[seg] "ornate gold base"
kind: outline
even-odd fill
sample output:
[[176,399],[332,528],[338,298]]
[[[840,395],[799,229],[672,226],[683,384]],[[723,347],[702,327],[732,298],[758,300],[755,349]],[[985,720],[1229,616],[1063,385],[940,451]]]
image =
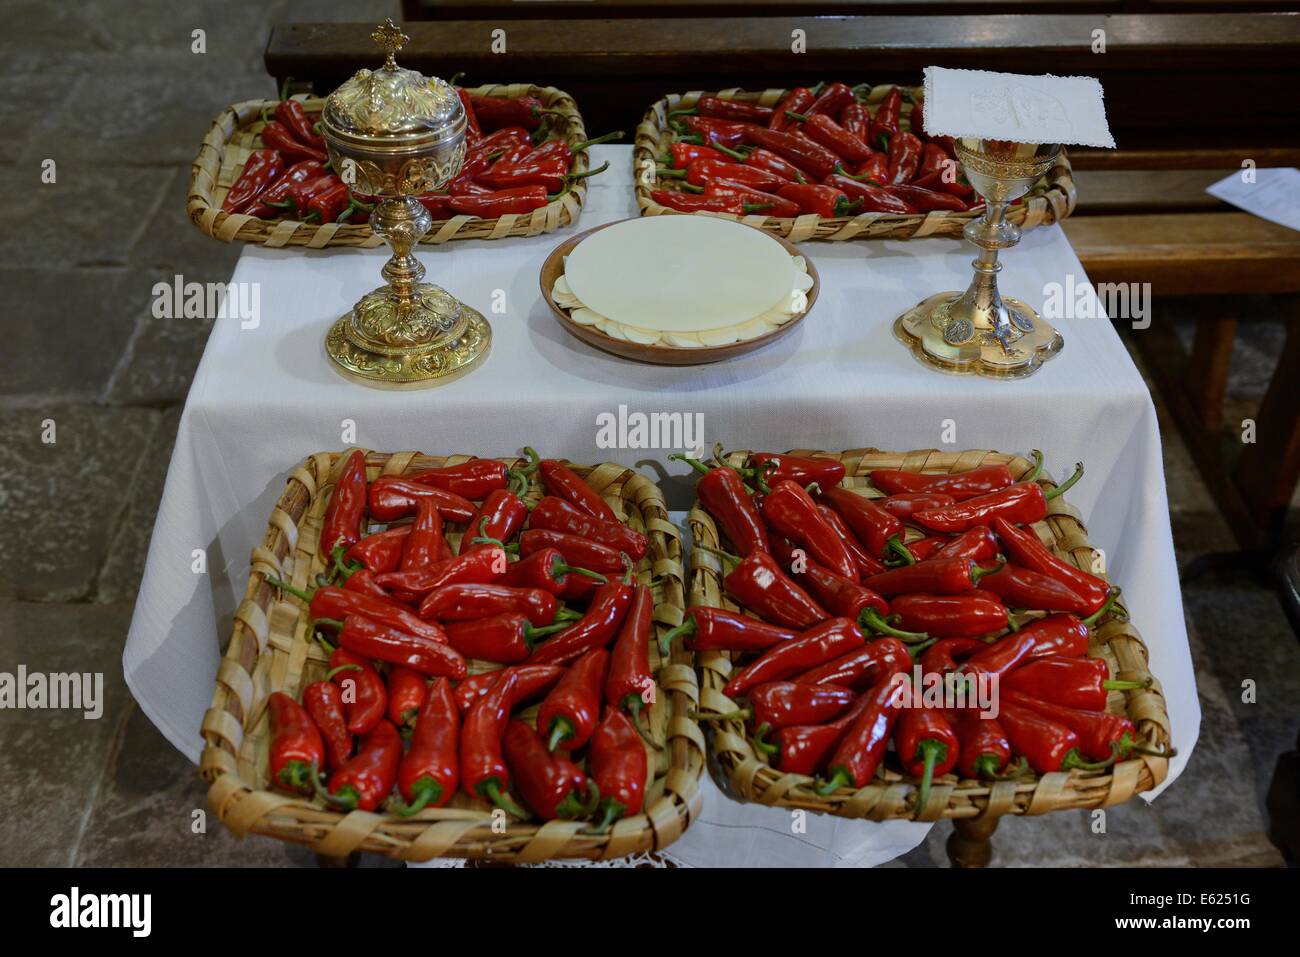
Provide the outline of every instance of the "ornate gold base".
[[895,336],[909,347],[914,357],[925,365],[948,373],[996,378],[1022,378],[1033,374],[1046,361],[1060,352],[1064,345],[1063,337],[1030,307],[1019,300],[1001,297],[1013,324],[1020,335],[1007,343],[1007,348],[989,331],[978,331],[969,342],[954,345],[945,340],[943,330],[946,325],[948,307],[963,295],[960,291],[948,291],[931,296],[897,318],[893,327]]
[[491,328],[484,316],[433,284],[419,284],[411,300],[397,300],[386,286],[369,293],[348,313],[334,323],[325,337],[325,349],[338,372],[365,385],[390,389],[417,389],[442,384],[471,370],[488,355],[491,342]]

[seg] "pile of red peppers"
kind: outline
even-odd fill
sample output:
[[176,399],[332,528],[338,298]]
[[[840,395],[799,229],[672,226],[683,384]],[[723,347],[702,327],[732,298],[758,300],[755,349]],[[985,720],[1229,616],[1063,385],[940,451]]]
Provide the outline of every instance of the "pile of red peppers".
[[[271,738],[269,775],[273,787],[316,798],[339,810],[386,811],[403,817],[448,804],[458,792],[490,803],[518,819],[582,819],[594,833],[642,812],[647,784],[647,746],[658,750],[648,726],[657,688],[649,654],[654,634],[652,587],[633,579],[632,566],[647,554],[650,542],[562,460],[542,458],[529,448],[529,464],[517,471],[492,458],[384,477],[355,449],[340,461],[322,521],[318,550],[325,567],[310,593],[273,578],[267,584],[306,602],[311,632],[329,654],[326,674],[302,689],[299,700],[281,691],[268,697]],[[520,719],[520,711],[537,705],[532,724]],[[542,495],[527,494],[531,477]]]
[[[571,146],[565,137],[551,128],[551,113],[532,95],[512,98],[477,96],[456,87],[467,115],[465,161],[459,174],[441,190],[416,197],[437,221],[460,215],[489,219],[509,214],[525,214],[549,204],[567,192],[575,182],[603,171],[607,166],[581,173],[572,172],[574,155],[594,145],[622,138],[621,130]],[[306,114],[300,101],[283,98],[263,119],[262,148],[253,150],[224,200],[222,211],[269,220],[291,218],[310,223],[367,223],[376,198],[354,194],[330,167],[325,142],[319,131],[319,114]]]
[[[721,532],[723,548],[707,548],[722,565],[724,590],[745,613],[704,606],[690,608],[683,624],[661,636],[664,651],[679,639],[692,651],[730,651],[734,668],[723,692],[739,705],[732,713],[699,713],[701,720],[745,720],[755,749],[777,770],[811,776],[822,795],[870,786],[882,772],[890,740],[901,772],[916,779],[915,810],[926,807],[935,780],[946,775],[988,780],[1032,773],[1102,769],[1142,747],[1132,721],[1107,709],[1111,692],[1141,690],[1146,683],[1112,678],[1104,658],[1089,656],[1092,629],[1116,616],[1117,587],[1057,557],[1032,527],[1048,515],[1048,502],[1080,480],[1082,465],[1061,485],[1044,487],[1039,453],[1033,470],[1017,479],[1004,464],[942,474],[877,469],[869,474],[871,489],[848,487],[839,458],[754,452],[737,465],[718,448],[711,461],[684,458],[698,472],[697,499]],[[924,702],[899,690],[934,674],[954,683],[982,679],[996,697],[991,706]]]
[[[774,107],[703,95],[692,108],[673,111],[667,116],[675,137],[658,161],[656,187],[650,194],[657,203],[684,212],[702,211],[790,218],[808,215],[831,218],[865,213],[913,215],[939,211],[962,212],[978,208],[983,202],[960,174],[951,137],[927,135],[923,130],[923,102],[893,86],[872,111],[865,103],[871,88],[835,82],[789,90]],[[913,104],[909,117],[902,116],[905,96]]]

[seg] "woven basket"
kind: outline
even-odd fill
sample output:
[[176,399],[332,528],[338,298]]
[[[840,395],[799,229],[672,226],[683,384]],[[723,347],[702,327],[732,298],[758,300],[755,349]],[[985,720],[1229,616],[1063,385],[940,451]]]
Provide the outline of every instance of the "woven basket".
[[[262,220],[248,215],[223,213],[221,205],[252,150],[259,148],[263,109],[274,108],[277,101],[255,100],[232,105],[215,118],[193,163],[187,201],[188,217],[201,232],[225,242],[244,241],[272,247],[301,246],[316,248],[339,246],[377,247],[383,244],[383,239],[372,232],[368,224],[312,224],[290,219]],[[564,196],[528,213],[506,215],[489,220],[461,214],[446,220],[436,220],[421,243],[439,244],[454,240],[534,236],[555,231],[577,221],[586,195],[586,179],[578,179]],[[532,94],[559,116],[552,118],[564,139],[572,146],[587,140],[583,120],[572,97],[559,89],[522,84],[480,86],[466,91],[473,95],[510,98]],[[306,111],[314,113],[324,108],[325,99],[298,96]],[[589,166],[586,152],[575,153],[572,173],[585,172]]]
[[[585,834],[588,823],[556,820],[541,824],[512,822],[495,830],[489,805],[459,793],[446,808],[427,809],[408,819],[360,810],[344,814],[307,799],[268,789],[269,722],[265,699],[279,689],[297,698],[304,685],[324,677],[327,657],[309,635],[305,605],[265,583],[268,574],[307,588],[324,566],[316,549],[325,507],[345,457],[343,453],[317,453],[295,468],[270,518],[263,542],[253,550],[249,584],[235,617],[232,639],[218,671],[214,698],[201,726],[205,742],[199,773],[210,784],[209,801],[220,819],[239,836],[252,832],[311,846],[317,853],[334,857],[365,850],[408,861],[424,861],[441,856],[525,863],[558,858],[612,859],[665,847],[679,837],[702,807],[700,784],[705,764],[703,734],[689,715],[699,696],[690,654],[679,651],[663,662],[652,640],[650,661],[657,673],[660,692],[648,712],[650,732],[663,749],[654,754],[643,813],[618,821],[607,834]],[[643,582],[654,578],[656,635],[682,622],[685,592],[680,540],[657,487],[645,477],[620,465],[573,466],[632,526],[649,536],[650,548],[635,570]],[[397,454],[368,453],[369,478],[464,462],[469,456],[433,457],[405,451]],[[464,527],[448,523],[448,538],[454,545]],[[471,661],[471,672],[494,670],[498,665]],[[536,484],[527,493],[531,501],[543,494]],[[536,709],[521,712],[530,721]]]
[[[937,211],[924,214],[906,215],[866,212],[853,216],[824,218],[811,213],[791,219],[754,214],[743,216],[724,213],[702,213],[698,214],[743,221],[796,243],[809,240],[903,239],[961,235],[964,224],[984,214],[982,210],[966,212]],[[683,214],[655,202],[649,193],[660,185],[654,174],[657,159],[677,137],[668,125],[667,115],[674,110],[691,108],[705,95],[775,107],[787,91],[773,88],[757,94],[733,88],[712,94],[699,91],[669,95],[651,105],[637,129],[633,157],[636,199],[643,215]],[[1063,149],[1053,167],[1019,204],[1008,208],[1005,220],[1027,229],[1064,220],[1075,208],[1076,194],[1069,161]],[[875,86],[865,102],[875,108],[893,86]],[[902,107],[902,116],[909,117],[913,106],[905,100]],[[923,91],[918,87],[908,91],[917,96]]]
[[[845,787],[826,797],[817,795],[808,776],[778,772],[750,745],[742,721],[716,721],[709,740],[712,754],[741,797],[768,805],[800,808],[855,818],[933,821],[943,817],[962,819],[1112,806],[1160,783],[1167,776],[1168,758],[1136,755],[1104,772],[1060,772],[991,783],[960,778],[955,773],[936,779],[925,808],[912,808],[918,782],[897,772],[887,758],[871,785],[857,790]],[[984,450],[887,452],[867,448],[837,453],[794,450],[794,455],[824,455],[841,460],[846,468],[845,486],[869,498],[882,496],[865,477],[874,468],[936,473],[956,472],[993,464],[1006,464],[1017,477],[1032,468],[1027,459]],[[1106,658],[1114,678],[1143,681],[1150,678],[1145,645],[1129,621],[1109,616],[1093,632],[1089,656]],[[1076,511],[1059,497],[1050,501],[1047,518],[1032,527],[1058,555],[1089,571],[1097,567],[1098,556]],[[1155,682],[1142,691],[1110,692],[1108,710],[1127,715],[1136,725],[1139,742],[1155,749],[1170,744],[1170,728],[1162,692]],[[741,707],[722,692],[734,668],[731,652],[700,652],[695,661],[700,674],[701,711],[724,715]],[[722,591],[720,563],[714,554],[693,547],[690,604],[739,609]],[[688,514],[694,545],[728,548],[710,516],[698,505]],[[739,464],[749,453],[732,453],[729,461]],[[915,529],[908,528],[911,540],[921,536]]]

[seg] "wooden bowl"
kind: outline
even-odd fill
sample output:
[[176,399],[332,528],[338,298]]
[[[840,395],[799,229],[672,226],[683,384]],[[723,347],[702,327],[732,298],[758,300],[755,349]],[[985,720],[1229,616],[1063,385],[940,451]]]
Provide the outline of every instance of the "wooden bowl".
[[688,348],[657,344],[647,345],[613,338],[595,328],[574,322],[565,310],[555,303],[551,291],[556,281],[564,272],[563,258],[588,236],[615,223],[610,223],[581,232],[557,246],[543,263],[540,274],[541,292],[562,327],[579,339],[603,351],[631,360],[655,364],[678,365],[708,364],[748,353],[761,348],[791,331],[811,311],[819,293],[820,279],[816,269],[808,255],[783,238],[772,236],[792,256],[803,256],[813,284],[808,292],[806,308],[788,322],[757,338],[712,347]]

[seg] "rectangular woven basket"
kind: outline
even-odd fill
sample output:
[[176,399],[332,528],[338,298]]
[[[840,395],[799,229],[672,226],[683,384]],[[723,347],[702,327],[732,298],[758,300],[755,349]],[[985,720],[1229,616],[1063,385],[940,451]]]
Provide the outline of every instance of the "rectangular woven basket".
[[[965,212],[941,211],[912,215],[867,212],[845,217],[821,217],[813,213],[789,219],[753,214],[742,216],[724,213],[684,214],[655,202],[649,194],[660,185],[655,174],[657,159],[677,137],[668,125],[668,116],[672,111],[692,108],[702,96],[711,96],[775,108],[787,91],[779,88],[756,92],[730,89],[715,93],[696,91],[680,94],[670,94],[650,105],[637,129],[633,159],[636,199],[642,215],[705,215],[742,221],[797,243],[809,240],[840,241],[858,239],[892,240],[941,236],[961,236],[966,223],[982,215],[984,210]],[[1005,219],[1024,230],[1057,222],[1069,216],[1076,204],[1076,194],[1067,153],[1062,149],[1054,166],[1017,205],[1009,207]],[[865,102],[873,114],[893,85],[873,86]],[[901,111],[904,118],[910,117],[912,106],[905,98]],[[918,97],[923,89],[899,87]]]
[[[242,241],[273,247],[296,246],[315,248],[338,246],[377,247],[384,242],[365,224],[312,224],[290,219],[267,220],[221,211],[222,202],[238,177],[251,151],[260,147],[261,116],[264,109],[274,109],[277,101],[253,100],[232,105],[215,118],[193,162],[187,201],[188,218],[203,233],[225,242]],[[488,219],[465,215],[435,221],[421,243],[439,244],[454,240],[537,236],[577,222],[586,196],[586,179],[578,179],[563,196],[531,212]],[[557,88],[518,84],[488,85],[467,89],[471,95],[510,98],[528,95],[537,97],[555,115],[551,118],[570,147],[587,140],[583,121],[573,98]],[[315,113],[324,108],[324,98],[298,96],[306,112]],[[579,151],[574,158],[572,172],[581,173],[588,169],[588,154]]]
[[[851,818],[933,820],[945,817],[963,819],[1112,806],[1159,784],[1167,776],[1168,758],[1136,754],[1103,772],[1057,772],[992,783],[960,778],[954,773],[936,779],[925,808],[911,807],[918,782],[895,771],[888,758],[871,784],[858,790],[845,787],[824,798],[814,791],[812,777],[777,771],[751,745],[741,720],[716,721],[708,739],[712,756],[742,798],[773,806],[802,808]],[[1033,466],[1025,458],[984,450],[887,452],[874,449],[857,449],[837,453],[795,449],[791,454],[827,456],[842,461],[846,468],[845,486],[868,498],[883,496],[866,477],[873,468],[932,473],[958,472],[992,464],[1006,464],[1014,476],[1024,476]],[[1088,656],[1105,658],[1114,678],[1143,681],[1151,678],[1146,647],[1126,616],[1107,617],[1093,632]],[[1076,510],[1059,497],[1050,501],[1046,519],[1032,526],[1042,540],[1060,557],[1087,571],[1100,571],[1100,562]],[[1140,743],[1154,749],[1170,745],[1170,727],[1161,687],[1156,682],[1140,691],[1110,692],[1107,709],[1132,719]],[[696,656],[702,713],[727,714],[740,707],[722,692],[734,668],[730,652],[701,652]],[[689,604],[740,610],[722,591],[720,562],[713,553],[693,546]],[[728,549],[730,545],[720,534],[712,518],[697,504],[688,515],[694,546]],[[727,461],[740,465],[750,453],[734,452]],[[920,535],[908,528],[912,541]]]
[[[447,807],[426,809],[410,819],[360,810],[344,814],[309,799],[268,788],[269,722],[265,701],[273,691],[283,691],[297,698],[303,686],[324,676],[327,656],[309,634],[306,605],[265,583],[270,575],[308,589],[325,564],[317,549],[324,511],[346,456],[339,451],[314,454],[295,468],[269,520],[265,537],[252,553],[250,578],[243,601],[235,612],[232,638],[219,668],[212,703],[203,720],[200,774],[210,785],[209,802],[220,819],[239,836],[252,832],[307,845],[322,856],[343,857],[358,850],[416,862],[442,856],[525,863],[561,858],[612,859],[663,848],[678,838],[701,809],[704,736],[690,714],[699,696],[691,654],[677,650],[669,661],[658,658],[657,635],[683,621],[685,598],[680,532],[670,521],[660,490],[645,477],[620,465],[571,466],[632,527],[648,535],[651,547],[635,568],[639,580],[653,583],[655,602],[651,663],[659,681],[655,703],[647,711],[650,732],[661,750],[653,753],[643,813],[619,821],[606,834],[584,834],[589,823],[557,820],[542,824],[514,822],[494,828],[490,805],[459,793]],[[471,456],[435,457],[413,452],[390,453],[367,454],[368,478],[457,464]],[[447,523],[448,539],[455,545],[464,526]],[[534,475],[526,498],[532,502],[543,494]],[[470,672],[492,671],[500,666],[474,661]],[[515,469],[526,462],[502,459]],[[532,721],[535,707],[520,713]]]

